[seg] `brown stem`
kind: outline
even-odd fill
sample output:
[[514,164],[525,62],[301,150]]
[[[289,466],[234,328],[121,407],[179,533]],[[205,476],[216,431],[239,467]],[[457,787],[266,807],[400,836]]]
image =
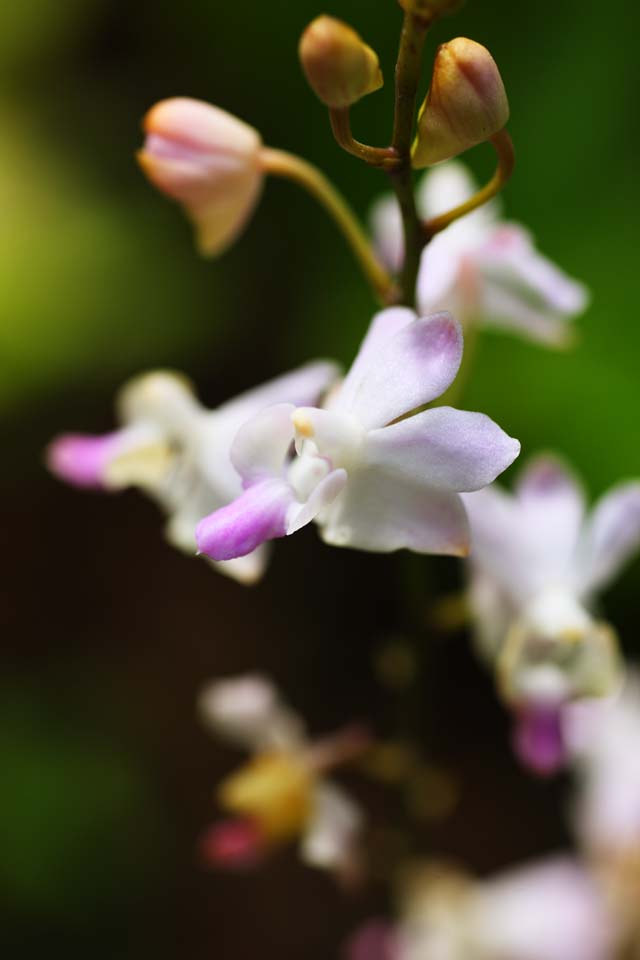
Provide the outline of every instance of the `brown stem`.
[[416,207],[411,164],[411,148],[414,130],[417,95],[420,78],[424,45],[431,19],[411,12],[405,12],[396,71],[395,109],[392,145],[399,159],[399,165],[389,172],[392,185],[401,209],[404,239],[404,261],[401,279],[401,302],[411,307],[415,306],[416,286],[422,250],[427,241],[422,228]]
[[346,151],[364,161],[370,165],[387,169],[392,168],[398,164],[398,157],[393,147],[385,148],[377,148],[366,145],[354,139],[351,131],[350,114],[350,107],[345,108],[330,108],[329,112],[333,134],[338,144]]

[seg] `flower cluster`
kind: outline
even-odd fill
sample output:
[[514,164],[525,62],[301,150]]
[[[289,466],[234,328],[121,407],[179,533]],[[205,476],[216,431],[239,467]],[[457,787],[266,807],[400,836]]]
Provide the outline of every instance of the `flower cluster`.
[[[492,326],[554,348],[571,345],[573,320],[588,306],[587,289],[538,252],[528,229],[502,219],[496,196],[512,174],[515,154],[506,126],[511,111],[499,69],[486,47],[460,36],[437,49],[427,97],[418,111],[421,60],[428,28],[455,5],[454,0],[400,0],[405,19],[398,56],[393,141],[380,148],[353,138],[349,110],[384,83],[377,54],[351,27],[327,15],[312,21],[300,40],[299,55],[308,82],[326,108],[337,144],[366,164],[389,175],[395,197],[382,196],[371,213],[373,240],[324,174],[300,157],[266,146],[258,131],[213,105],[187,98],[166,99],[148,111],[139,163],[151,184],[184,208],[203,256],[227,251],[253,214],[267,176],[285,177],[310,192],[336,222],[379,304],[348,373],[332,361],[314,361],[210,410],[201,405],[189,381],[173,372],[150,372],[125,385],[117,400],[118,429],[103,436],[63,435],[46,452],[49,470],[75,487],[113,491],[137,486],[164,511],[169,543],[246,585],[264,574],[271,540],[288,537],[313,522],[324,544],[386,554],[401,550],[465,558],[469,608],[478,651],[494,670],[499,693],[515,717],[515,752],[540,776],[571,766],[579,784],[574,803],[578,854],[555,856],[478,881],[457,867],[429,863],[402,873],[396,926],[374,924],[359,932],[348,947],[354,960],[612,960],[617,951],[640,945],[635,896],[640,886],[640,678],[625,677],[616,634],[595,607],[598,597],[640,546],[640,480],[617,485],[587,514],[582,488],[561,461],[545,454],[529,462],[510,493],[493,483],[518,457],[521,445],[484,413],[459,409],[464,340]],[[200,853],[208,866],[246,868],[262,863],[278,846],[298,840],[303,860],[352,882],[365,876],[363,809],[326,776],[334,768],[359,756],[372,740],[357,727],[314,741],[268,679],[257,673],[213,682],[199,697],[201,719],[214,733],[250,753],[248,762],[217,785],[217,801],[226,815],[202,836]],[[457,156],[485,142],[495,150],[497,165],[492,179],[479,191]],[[391,760],[411,754],[414,771],[425,769],[416,731],[404,730]],[[434,165],[415,192],[412,171]],[[419,655],[411,668],[419,694]]]

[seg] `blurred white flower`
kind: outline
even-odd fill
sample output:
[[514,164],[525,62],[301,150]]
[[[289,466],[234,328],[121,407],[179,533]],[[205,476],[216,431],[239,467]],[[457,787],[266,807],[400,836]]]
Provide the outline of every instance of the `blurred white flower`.
[[[423,253],[417,289],[417,301],[422,314],[448,309],[463,323],[476,321],[487,327],[507,330],[554,347],[564,346],[571,342],[573,334],[569,321],[587,308],[589,296],[585,287],[569,277],[536,250],[530,233],[521,225],[501,220],[499,201],[494,201],[459,219],[435,237]],[[417,196],[418,212],[427,221],[460,205],[476,192],[475,185],[465,166],[460,161],[450,161],[425,174]],[[391,196],[381,198],[372,209],[372,222],[375,240],[381,256],[390,267],[397,270],[403,261],[403,233],[397,204]]]
[[478,882],[446,865],[429,865],[410,874],[401,897],[401,920],[391,933],[379,925],[366,927],[350,944],[349,960],[613,960],[614,928],[598,886],[578,862],[568,857],[556,856]]
[[356,841],[363,822],[360,810],[341,789],[323,775],[325,771],[351,759],[365,747],[367,740],[361,730],[351,730],[314,742],[308,741],[301,719],[283,703],[273,685],[261,675],[249,675],[228,680],[216,681],[204,690],[199,701],[199,712],[205,724],[215,733],[252,753],[251,760],[217,787],[218,803],[234,818],[212,825],[202,841],[202,851],[207,861],[219,866],[244,867],[256,864],[275,846],[299,837],[301,858],[308,864],[347,876],[357,865]]
[[[114,491],[134,485],[156,500],[168,517],[166,536],[173,545],[191,555],[196,553],[195,528],[203,516],[235,499],[242,491],[240,480],[230,461],[229,452],[238,428],[266,406],[282,401],[297,403],[315,402],[338,374],[334,364],[319,362],[307,365],[243,394],[212,412],[200,404],[189,381],[179,374],[161,371],[138,376],[122,389],[116,402],[121,429],[102,436],[68,434],[56,438],[47,449],[47,463],[52,473],[76,487]],[[268,555],[264,546],[247,556],[216,565],[217,569],[241,582],[253,583],[263,575]]]
[[545,455],[532,462],[522,474],[513,496],[495,486],[464,496],[472,528],[473,548],[470,560],[471,580],[470,597],[481,652],[496,666],[501,692],[519,715],[516,745],[521,758],[540,773],[553,773],[566,759],[561,714],[563,706],[571,699],[611,694],[620,675],[615,635],[607,624],[595,620],[591,612],[597,593],[611,581],[640,544],[640,482],[621,483],[601,499],[587,518],[582,491],[570,473],[556,460]]

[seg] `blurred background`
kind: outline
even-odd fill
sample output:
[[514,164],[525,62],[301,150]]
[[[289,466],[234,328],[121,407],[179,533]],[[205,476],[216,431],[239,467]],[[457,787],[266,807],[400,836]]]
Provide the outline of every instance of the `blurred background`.
[[[394,0],[335,0],[323,10],[310,0],[232,3],[192,0],[173,5],[134,0],[24,0],[0,6],[0,414],[4,444],[0,613],[4,649],[0,681],[0,943],[21,957],[172,958],[335,957],[343,937],[364,917],[386,909],[384,884],[345,899],[328,878],[305,869],[286,851],[256,876],[226,877],[203,870],[196,857],[197,837],[214,816],[213,784],[241,758],[211,741],[194,716],[196,692],[208,678],[257,668],[273,675],[316,733],[367,718],[384,731],[390,704],[374,682],[372,659],[381,642],[403,628],[399,567],[392,559],[329,551],[309,531],[279,549],[265,582],[249,592],[168,548],[154,507],[134,494],[110,498],[76,493],[46,476],[41,450],[62,429],[101,431],[112,427],[112,399],[121,381],[141,370],[167,365],[187,371],[210,406],[318,354],[350,361],[372,313],[370,294],[332,226],[313,202],[286,183],[270,182],[252,226],[227,256],[212,264],[196,259],[189,227],[176,208],[152,191],[134,164],[142,114],[159,98],[185,94],[213,101],[257,126],[268,144],[293,150],[322,165],[364,216],[386,182],[338,150],[297,65],[297,39],[306,22],[322,11],[349,20],[380,53],[388,84],[354,111],[354,133],[370,143],[388,142],[400,11]],[[485,411],[523,442],[524,453],[552,447],[570,456],[594,495],[621,477],[640,474],[638,325],[637,45],[640,11],[624,0],[602,5],[563,0],[547,5],[471,0],[458,16],[437,26],[430,45],[463,34],[487,44],[498,61],[510,96],[519,168],[505,195],[509,216],[528,224],[546,253],[591,287],[594,298],[573,353],[560,355],[498,335],[485,335],[464,406]],[[430,755],[454,777],[459,801],[441,822],[424,827],[423,849],[454,856],[481,873],[565,844],[564,783],[534,784],[519,771],[508,750],[508,723],[463,637],[434,637],[421,714]],[[636,639],[640,564],[634,564],[605,601],[631,655]],[[445,562],[411,567],[429,595],[456,585],[456,567]],[[491,151],[480,148],[468,158],[480,177],[490,173]],[[370,801],[381,823],[394,813],[387,796],[375,790]]]

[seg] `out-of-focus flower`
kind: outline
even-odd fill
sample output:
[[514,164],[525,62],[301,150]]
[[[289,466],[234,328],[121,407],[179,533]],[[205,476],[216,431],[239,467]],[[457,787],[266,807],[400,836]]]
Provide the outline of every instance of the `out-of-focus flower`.
[[358,754],[367,744],[361,731],[349,730],[332,738],[310,742],[299,717],[282,702],[272,684],[260,675],[248,675],[214,683],[204,690],[199,703],[202,719],[213,732],[253,753],[252,760],[217,786],[217,796],[221,807],[235,818],[213,825],[202,839],[201,848],[205,861],[217,866],[244,867],[255,865],[275,846],[301,837],[301,856],[306,863],[347,876],[357,863],[356,839],[363,821],[360,811],[342,790],[324,776],[326,771]]
[[594,620],[590,610],[597,593],[609,583],[640,544],[640,481],[622,484],[609,491],[586,518],[583,493],[571,474],[557,460],[545,455],[532,462],[522,475],[513,496],[495,486],[464,497],[472,526],[471,599],[481,650],[496,665],[501,691],[519,716],[515,744],[522,759],[543,774],[556,771],[566,759],[561,710],[568,701],[578,698],[603,696],[612,692],[620,675],[615,634],[607,624]]
[[[238,500],[202,521],[197,530],[198,549],[213,559],[221,560],[244,555],[266,540],[291,534],[315,518],[325,543],[383,552],[406,548],[423,553],[464,555],[468,547],[468,523],[459,491],[475,490],[489,483],[516,458],[520,446],[486,416],[445,407],[411,413],[441,395],[456,375],[462,357],[462,335],[458,324],[446,313],[419,320],[408,308],[390,308],[376,316],[346,379],[329,396],[325,409],[280,404],[264,411],[240,430],[231,451],[231,460],[241,476],[245,492]],[[288,452],[295,439],[297,456],[290,462]]]
[[158,103],[147,114],[143,122],[146,138],[144,146],[137,154],[138,162],[148,178],[158,189],[183,205],[196,230],[197,243],[200,253],[207,256],[219,255],[231,245],[244,227],[258,200],[263,180],[260,158],[262,143],[260,135],[250,126],[215,106],[189,98],[172,98]]
[[612,923],[597,885],[577,861],[560,855],[477,882],[447,865],[428,865],[410,874],[401,893],[401,919],[392,936],[380,926],[366,928],[350,943],[350,960],[506,960],[610,960],[613,935]]
[[315,19],[306,29],[301,38],[299,49],[300,60],[309,84],[320,100],[329,107],[338,109],[351,106],[366,95],[379,89],[384,83],[377,55],[350,26],[338,19],[324,15]]
[[505,127],[509,118],[509,105],[501,75],[493,58],[485,47],[470,39],[459,37],[440,46],[436,54],[430,88],[419,115],[417,136],[412,153],[412,165],[417,168],[430,166],[451,158],[476,145],[486,141]]
[[640,712],[640,673],[637,668],[628,672],[624,685],[617,695],[606,700],[585,702],[570,706],[566,711],[565,726],[577,773],[577,784],[573,804],[573,822],[581,847],[606,890],[625,935],[625,940],[640,947],[640,920],[638,916],[638,892],[640,888]]
[[[267,405],[287,399],[293,402],[314,402],[337,375],[337,368],[329,363],[319,362],[310,364],[244,394],[213,411],[200,405],[189,382],[179,374],[164,372],[145,374],[129,382],[119,394],[117,405],[121,429],[102,436],[65,434],[52,442],[47,451],[47,465],[55,475],[77,487],[115,491],[131,486],[139,487],[154,499],[168,516],[166,536],[174,546],[192,555],[196,552],[195,529],[198,521],[212,510],[230,502],[242,492],[240,482],[229,458],[229,450],[239,427]],[[218,565],[218,569],[242,582],[255,582],[264,572],[267,555],[262,548],[243,558]]]
[[[555,348],[571,343],[572,333],[568,321],[585,310],[589,300],[586,288],[566,275],[536,250],[529,232],[518,224],[501,221],[499,201],[492,202],[461,218],[434,237],[423,253],[417,291],[419,307],[422,313],[448,309],[462,321],[510,331]],[[462,162],[452,161],[426,174],[419,189],[417,200],[420,216],[430,219],[451,210],[471,197],[477,188]],[[398,269],[404,257],[402,227],[396,200],[383,196],[372,211],[372,223],[379,252],[392,269]]]

